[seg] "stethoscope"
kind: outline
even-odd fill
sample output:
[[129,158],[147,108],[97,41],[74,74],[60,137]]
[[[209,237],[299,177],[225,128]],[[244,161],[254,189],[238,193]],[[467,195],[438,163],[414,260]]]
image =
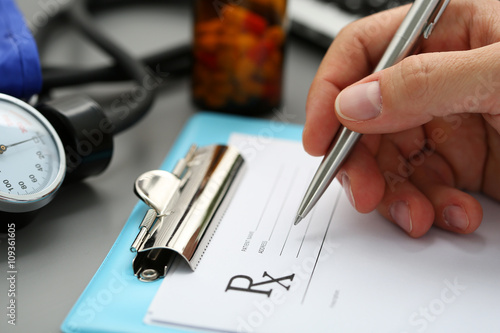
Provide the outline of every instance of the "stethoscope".
[[[154,73],[159,68],[173,74],[184,74],[190,70],[190,45],[185,45],[153,55],[139,60],[135,59],[100,31],[92,20],[91,13],[100,9],[116,5],[116,1],[88,0],[74,2],[57,13],[45,30],[41,31],[37,40],[39,44],[46,38],[52,23],[65,21],[74,25],[90,40],[114,59],[114,64],[106,67],[89,69],[53,68],[42,70],[43,88],[36,106],[7,95],[0,94],[0,222],[0,233],[6,225],[15,222],[18,229],[30,222],[39,210],[50,202],[64,183],[79,180],[103,172],[110,162],[113,149],[113,135],[125,130],[132,126],[147,113],[154,99],[157,86]],[[133,100],[119,108],[106,109],[86,96],[67,96],[57,99],[49,98],[51,89],[101,81],[119,81],[121,80],[133,80],[135,85],[131,93]]]

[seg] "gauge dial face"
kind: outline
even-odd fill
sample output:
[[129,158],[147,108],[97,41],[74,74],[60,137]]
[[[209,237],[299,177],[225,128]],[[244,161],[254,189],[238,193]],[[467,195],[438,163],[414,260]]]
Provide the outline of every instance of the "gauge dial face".
[[12,97],[0,94],[0,211],[14,212],[25,212],[35,210],[49,202],[61,184],[65,173],[65,158],[63,146],[56,132],[47,120],[36,110],[29,105]]

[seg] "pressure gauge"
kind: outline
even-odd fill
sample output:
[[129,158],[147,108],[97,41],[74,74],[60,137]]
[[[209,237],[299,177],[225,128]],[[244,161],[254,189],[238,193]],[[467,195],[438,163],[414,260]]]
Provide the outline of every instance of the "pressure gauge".
[[28,104],[9,96],[0,94],[0,212],[17,213],[31,212],[40,208],[47,204],[52,198],[61,185],[65,175],[66,167],[65,153],[61,140],[53,127],[39,112]]

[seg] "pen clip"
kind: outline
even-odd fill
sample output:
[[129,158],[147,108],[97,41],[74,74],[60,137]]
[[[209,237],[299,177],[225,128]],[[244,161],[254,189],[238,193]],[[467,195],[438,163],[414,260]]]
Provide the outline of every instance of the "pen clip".
[[423,36],[426,40],[430,36],[435,26],[439,20],[450,1],[451,0],[444,0],[440,2],[440,6],[437,7],[435,13],[431,18],[430,22],[425,29],[423,33]]

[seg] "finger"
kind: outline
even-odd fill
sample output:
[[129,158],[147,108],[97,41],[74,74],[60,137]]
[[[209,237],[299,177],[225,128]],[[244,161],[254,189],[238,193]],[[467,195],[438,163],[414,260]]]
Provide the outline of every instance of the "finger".
[[[500,112],[500,64],[497,60],[500,53],[500,42],[489,46],[464,52],[454,52],[423,54],[412,56],[389,68],[371,75],[358,83],[343,90],[336,99],[336,110],[342,123],[352,130],[363,133],[393,133],[424,124],[436,117],[444,117],[464,113],[482,113],[497,116]],[[500,132],[500,127],[492,120],[492,125]]]
[[[453,140],[453,128],[448,131],[444,123],[439,119],[428,124],[425,128],[419,127],[386,137],[390,140],[402,155],[397,156],[398,162],[397,173],[406,178],[432,203],[434,214],[434,225],[444,229],[460,233],[470,233],[477,229],[482,219],[482,211],[479,202],[469,195],[457,189],[464,182],[457,173],[457,167],[452,166],[454,159],[449,159],[450,153],[443,157],[441,152],[449,153],[446,149],[441,149],[440,145]],[[442,135],[429,136],[429,133],[436,133],[437,128],[443,133],[448,133],[449,137]],[[474,172],[474,160],[468,163],[469,171]],[[459,145],[461,150],[467,149],[467,143]],[[469,130],[470,140],[474,141],[474,135]],[[483,166],[483,159],[479,159],[478,165]],[[466,150],[466,154],[474,155]]]
[[500,137],[500,133],[496,132],[491,128],[487,128],[489,152],[484,168],[484,174],[482,188],[483,192],[496,200],[500,201]]
[[404,231],[412,237],[419,237],[425,234],[432,226],[434,219],[434,211],[431,203],[422,192],[411,183],[408,178],[411,173],[409,167],[404,163],[405,159],[394,143],[387,139],[381,141],[380,150],[383,154],[378,154],[378,161],[379,167],[382,171],[385,182],[385,190],[383,199],[377,208],[380,213],[387,219],[397,225]]
[[314,156],[320,156],[325,154],[340,124],[335,116],[333,108],[335,97],[339,94],[339,89],[334,85],[324,82],[318,81],[316,78],[312,83],[306,104],[306,120],[302,136],[303,140],[303,144],[305,151]]
[[357,81],[371,73],[374,64],[381,56],[395,31],[402,20],[409,7],[405,6],[364,18],[351,24],[340,32],[325,55],[310,88],[306,105],[306,121],[303,136],[303,142],[305,150],[312,155],[323,155],[328,148],[338,128],[339,124],[334,111],[334,102],[341,89]]
[[486,128],[487,126],[482,116],[478,115],[464,114],[441,118],[435,118],[430,122],[425,125],[425,138],[414,141],[419,145],[415,148],[425,150],[426,155],[437,153],[447,162],[454,175],[455,187],[465,190],[476,192],[481,191],[481,187],[483,179],[483,173],[486,160],[489,154],[488,150]]
[[367,213],[373,211],[379,204],[383,197],[385,184],[384,180],[379,170],[378,165],[370,149],[362,141],[354,149],[338,174],[337,178],[342,185],[346,195],[353,207],[358,211],[362,213]]
[[[410,6],[404,6],[395,9],[378,13],[357,21],[343,29],[332,44],[322,62],[311,87],[306,106],[306,123],[303,139],[305,150],[314,155],[322,155],[327,149],[338,127],[338,121],[331,115],[338,92],[353,83],[370,74],[382,55],[388,44],[408,10]],[[497,24],[500,10],[500,3],[496,1],[470,1],[458,0],[450,3],[440,20],[439,25],[447,28],[433,30],[432,37],[422,43],[421,48],[422,52],[448,51],[466,50],[472,47],[477,48],[493,43],[500,39],[500,24]],[[369,127],[360,125],[359,130],[368,133]],[[346,121],[347,126],[357,125]],[[450,39],[449,31],[453,31],[453,35]]]
[[489,114],[485,114],[484,117],[489,124],[496,130],[497,134],[500,134],[500,111],[498,111],[498,114],[493,113]]
[[412,182],[432,203],[435,214],[434,225],[446,230],[466,234],[475,231],[479,226],[482,220],[482,209],[480,203],[470,195],[459,190],[454,185],[452,171],[443,158],[436,153],[426,157],[425,162],[422,166],[416,167],[414,172],[410,178]]

